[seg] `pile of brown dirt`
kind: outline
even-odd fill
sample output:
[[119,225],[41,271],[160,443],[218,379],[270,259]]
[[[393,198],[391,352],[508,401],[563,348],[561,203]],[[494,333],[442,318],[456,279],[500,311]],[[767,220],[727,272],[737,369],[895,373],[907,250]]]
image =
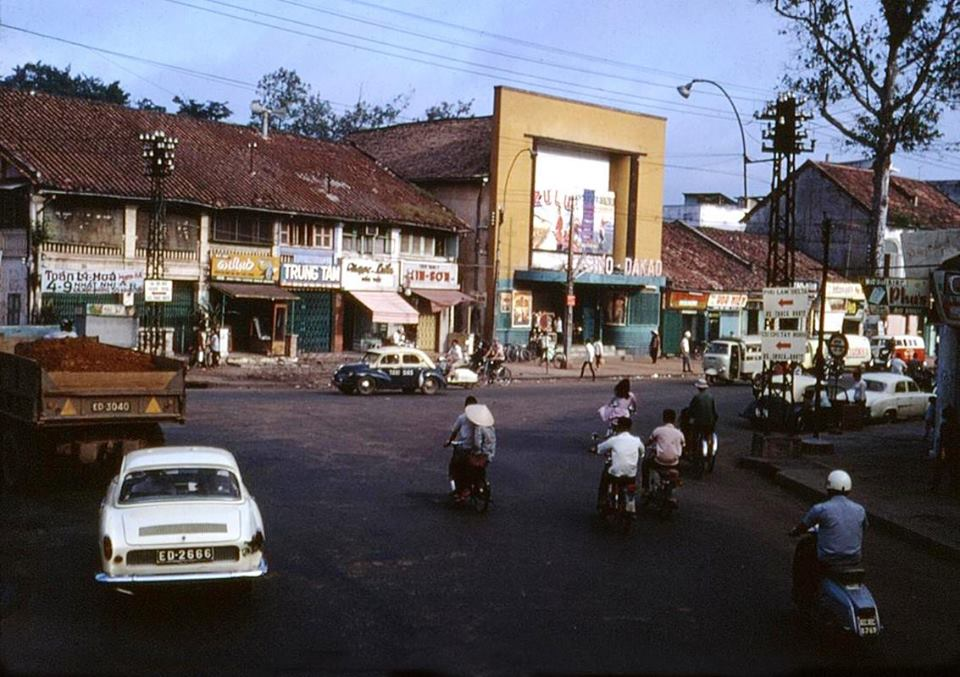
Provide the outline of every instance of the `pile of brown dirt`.
[[14,350],[15,354],[38,361],[46,371],[84,372],[111,372],[156,371],[150,355],[101,343],[97,340],[85,338],[66,338],[64,339],[45,339],[17,344]]

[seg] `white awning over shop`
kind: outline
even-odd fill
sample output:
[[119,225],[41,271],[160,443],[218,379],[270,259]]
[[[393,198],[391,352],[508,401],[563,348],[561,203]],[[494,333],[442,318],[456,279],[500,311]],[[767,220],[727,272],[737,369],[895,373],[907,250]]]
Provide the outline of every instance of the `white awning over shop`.
[[372,313],[373,322],[383,323],[406,324],[417,324],[419,320],[419,312],[409,304],[398,294],[394,292],[378,291],[351,291],[350,294],[359,302],[369,309]]

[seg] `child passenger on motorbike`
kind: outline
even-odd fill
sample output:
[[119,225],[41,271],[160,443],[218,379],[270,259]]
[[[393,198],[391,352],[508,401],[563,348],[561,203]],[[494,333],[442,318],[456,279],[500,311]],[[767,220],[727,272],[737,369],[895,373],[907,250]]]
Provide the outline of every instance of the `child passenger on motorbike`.
[[596,446],[596,454],[610,453],[610,462],[603,470],[598,491],[598,511],[604,508],[609,486],[613,482],[635,483],[639,461],[644,449],[644,445],[640,439],[630,433],[632,422],[629,417],[623,417],[615,420],[613,424],[614,435]]

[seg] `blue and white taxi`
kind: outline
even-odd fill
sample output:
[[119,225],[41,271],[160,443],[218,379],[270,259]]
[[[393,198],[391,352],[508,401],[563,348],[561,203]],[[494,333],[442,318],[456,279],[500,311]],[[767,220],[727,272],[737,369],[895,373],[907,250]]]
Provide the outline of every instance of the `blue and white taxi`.
[[367,351],[359,362],[339,366],[333,376],[333,385],[346,394],[370,395],[378,390],[401,390],[405,392],[414,392],[418,390],[425,394],[433,394],[447,385],[444,374],[423,351],[413,348],[392,346]]
[[236,460],[228,450],[210,447],[157,447],[130,452],[124,457],[119,474],[110,483],[100,509],[100,550],[101,570],[95,580],[107,584],[166,583],[256,578],[268,572],[264,555],[264,526],[258,506],[242,481]]

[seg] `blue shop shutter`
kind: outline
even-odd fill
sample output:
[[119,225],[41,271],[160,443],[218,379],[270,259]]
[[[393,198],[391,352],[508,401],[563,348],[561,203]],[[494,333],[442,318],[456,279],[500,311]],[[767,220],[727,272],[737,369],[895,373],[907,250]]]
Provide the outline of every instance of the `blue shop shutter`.
[[638,292],[631,297],[629,305],[629,325],[648,325],[657,326],[659,323],[659,316],[660,296],[658,292]]

